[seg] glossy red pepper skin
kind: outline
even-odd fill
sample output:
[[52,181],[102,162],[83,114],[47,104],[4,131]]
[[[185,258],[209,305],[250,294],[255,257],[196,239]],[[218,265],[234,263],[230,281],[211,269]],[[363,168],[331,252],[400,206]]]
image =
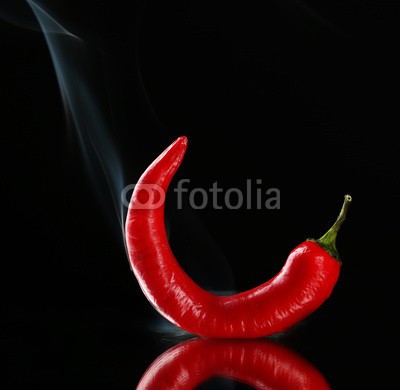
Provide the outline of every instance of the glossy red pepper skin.
[[[340,273],[341,263],[318,243],[311,240],[306,240],[291,251],[283,267],[279,273],[263,284],[250,290],[229,296],[219,296],[205,290],[195,283],[180,266],[169,245],[164,223],[164,202],[158,207],[140,207],[147,201],[149,185],[159,188],[166,192],[172,178],[181,164],[187,145],[187,137],[179,137],[148,167],[139,180],[132,195],[126,221],[126,244],[131,267],[145,296],[160,314],[178,327],[190,333],[207,338],[259,338],[285,331],[314,312],[330,295],[338,279]],[[157,196],[153,200],[157,204]]]
[[256,389],[315,390],[330,390],[330,386],[322,374],[308,361],[290,349],[272,341],[266,340],[241,340],[193,339],[181,343],[171,348],[158,357],[149,367],[140,380],[136,390],[192,390],[208,380],[215,377],[229,378],[249,385]]

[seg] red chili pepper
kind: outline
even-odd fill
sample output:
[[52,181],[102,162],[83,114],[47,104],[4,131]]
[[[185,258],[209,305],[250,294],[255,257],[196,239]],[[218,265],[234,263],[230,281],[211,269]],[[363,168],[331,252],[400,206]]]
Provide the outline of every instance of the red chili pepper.
[[181,343],[171,348],[158,357],[148,368],[140,380],[136,390],[171,390],[175,389],[184,390],[194,389],[212,378],[219,377],[232,379],[249,385],[256,389],[317,390],[330,390],[330,386],[322,374],[308,361],[294,351],[275,342],[267,340],[241,340],[193,339]]
[[[140,178],[132,194],[126,221],[126,241],[128,255],[132,269],[144,294],[159,313],[172,323],[186,331],[203,337],[224,338],[253,338],[262,337],[285,331],[314,312],[330,295],[338,279],[341,265],[335,243],[338,231],[345,218],[352,197],[346,195],[339,217],[329,231],[318,240],[308,239],[292,250],[280,272],[266,282],[250,290],[229,296],[220,296],[207,291],[194,282],[180,266],[169,245],[164,222],[164,200],[162,192],[166,193],[171,180],[181,163],[187,146],[187,138],[183,136],[176,139],[147,169]],[[149,188],[153,188],[155,193],[149,197]]]

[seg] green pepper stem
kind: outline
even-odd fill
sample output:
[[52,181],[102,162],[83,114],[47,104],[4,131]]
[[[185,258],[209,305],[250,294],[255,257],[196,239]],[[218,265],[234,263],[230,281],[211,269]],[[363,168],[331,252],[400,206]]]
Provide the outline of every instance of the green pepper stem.
[[320,238],[315,241],[320,245],[333,257],[340,261],[340,258],[336,246],[336,241],[337,235],[343,222],[345,221],[348,209],[353,198],[349,195],[347,193],[344,197],[344,201],[340,212],[335,222],[329,230]]

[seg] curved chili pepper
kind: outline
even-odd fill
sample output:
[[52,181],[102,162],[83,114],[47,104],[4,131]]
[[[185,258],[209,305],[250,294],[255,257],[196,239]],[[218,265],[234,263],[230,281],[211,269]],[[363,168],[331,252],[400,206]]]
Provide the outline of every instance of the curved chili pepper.
[[[145,296],[159,313],[176,326],[190,333],[205,337],[222,338],[253,338],[262,337],[285,331],[314,312],[330,295],[339,277],[341,263],[335,244],[337,232],[345,218],[352,197],[346,195],[339,217],[329,231],[318,240],[310,239],[306,240],[291,251],[282,269],[268,281],[253,289],[229,296],[220,296],[207,291],[196,284],[180,266],[169,245],[164,222],[164,198],[170,182],[181,163],[187,147],[187,138],[183,136],[176,139],[143,173],[134,189],[128,210],[125,229],[127,250],[132,269]],[[149,188],[154,190],[149,197]]]
[[203,383],[215,377],[220,377],[235,380],[251,386],[256,389],[321,390],[330,390],[330,386],[322,374],[308,361],[294,351],[275,342],[267,340],[249,340],[193,339],[181,343],[171,348],[158,357],[147,369],[141,378],[136,390],[157,390],[161,389],[170,390],[176,389],[183,390],[195,389]]

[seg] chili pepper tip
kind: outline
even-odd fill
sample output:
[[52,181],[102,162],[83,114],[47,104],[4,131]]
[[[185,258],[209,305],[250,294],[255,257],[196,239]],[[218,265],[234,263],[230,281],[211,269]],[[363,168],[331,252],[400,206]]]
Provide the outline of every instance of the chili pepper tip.
[[175,142],[177,142],[183,145],[187,145],[188,141],[188,138],[185,136],[179,136],[176,140]]

